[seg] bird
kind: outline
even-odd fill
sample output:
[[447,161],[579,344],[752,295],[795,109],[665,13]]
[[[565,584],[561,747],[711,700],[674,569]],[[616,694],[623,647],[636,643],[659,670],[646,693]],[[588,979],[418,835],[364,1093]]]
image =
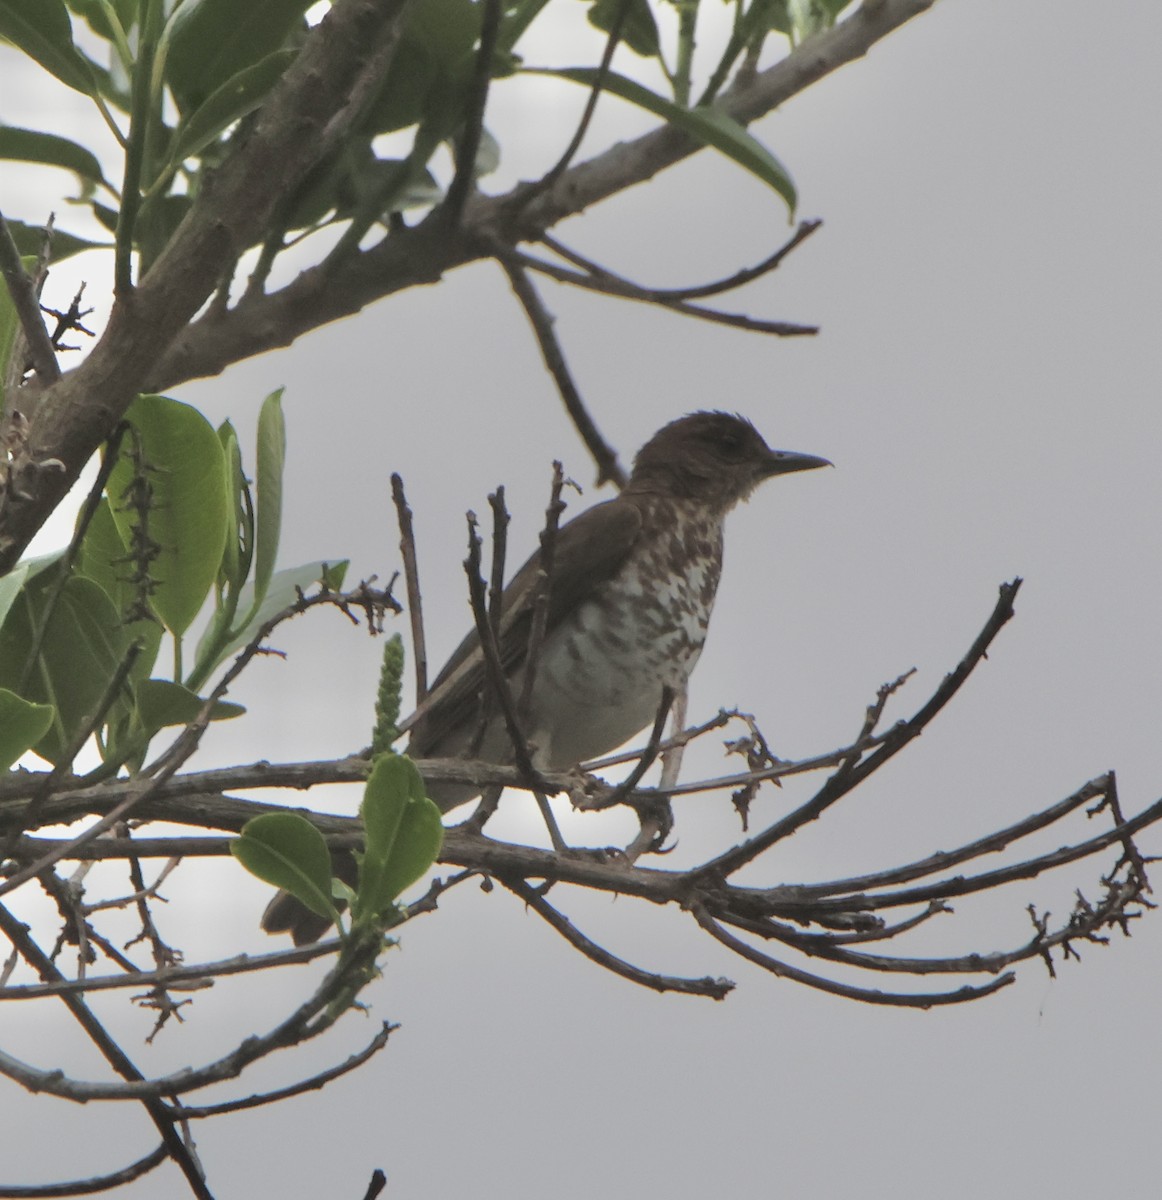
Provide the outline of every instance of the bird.
[[[665,697],[681,693],[702,651],[721,572],[725,518],[767,478],[833,465],[817,455],[771,449],[749,419],[719,411],[699,411],[667,423],[637,452],[628,482],[617,497],[588,509],[558,529],[547,587],[547,615],[527,709],[526,737],[539,770],[563,770],[611,752],[654,722]],[[489,684],[480,638],[474,627],[455,649],[414,714],[400,725],[412,731],[408,752],[413,759],[461,757],[497,763],[513,760],[512,739],[495,703],[482,728],[482,698]],[[520,697],[542,562],[538,549],[503,589],[498,640],[501,662],[513,694]],[[290,932],[297,944],[318,939],[328,923],[283,892],[267,907],[262,926],[268,932]],[[445,813],[480,794],[472,785],[429,780],[427,793]]]

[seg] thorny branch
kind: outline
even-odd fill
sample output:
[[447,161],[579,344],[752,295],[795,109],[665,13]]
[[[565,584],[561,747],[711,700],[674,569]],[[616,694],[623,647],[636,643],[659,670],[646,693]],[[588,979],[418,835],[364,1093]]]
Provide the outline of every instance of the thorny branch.
[[[565,790],[579,808],[600,809],[616,803],[649,812],[698,790],[761,789],[768,781],[826,775],[816,794],[738,845],[690,868],[642,865],[631,852],[505,843],[467,825],[448,829],[440,861],[455,874],[437,876],[426,894],[405,910],[403,921],[434,910],[444,890],[475,876],[499,883],[591,961],[643,987],[723,999],[734,985],[727,979],[681,977],[643,968],[589,937],[566,912],[571,887],[683,909],[714,942],[770,974],[845,998],[884,1005],[925,1008],[980,999],[1013,982],[1015,966],[1038,957],[1053,971],[1058,958],[1076,957],[1083,943],[1103,944],[1150,908],[1145,858],[1133,838],[1162,815],[1162,801],[1126,818],[1111,773],[1090,782],[1046,809],[950,851],[863,875],[813,883],[752,882],[769,849],[836,804],[926,727],[978,666],[1011,613],[1020,580],[1002,586],[997,605],[967,654],[913,715],[880,731],[880,722],[908,675],[879,688],[851,744],[828,754],[788,762],[774,755],[753,716],[726,712],[662,740],[662,713],[627,782],[607,784],[588,770],[537,776],[529,760],[512,767],[434,760],[419,763],[427,779]],[[221,962],[183,965],[165,948],[152,916],[141,925],[156,953],[153,970],[140,969],[91,926],[102,904],[87,904],[76,926],[115,967],[112,974],[87,974],[84,956],[72,978],[50,961],[27,930],[1,907],[0,927],[41,982],[4,981],[0,1001],[63,1000],[119,1068],[120,1082],[77,1081],[0,1050],[0,1072],[28,1088],[75,1100],[136,1100],[146,1106],[197,1195],[200,1170],[173,1123],[239,1111],[314,1089],[354,1069],[382,1048],[392,1028],[386,1023],[354,1057],[279,1090],[197,1107],[179,1098],[212,1083],[236,1079],[261,1057],[319,1036],[336,1020],[355,986],[369,978],[380,945],[361,947],[354,961],[339,941]],[[227,793],[365,779],[370,763],[360,757],[322,763],[258,764],[220,771],[177,773],[184,757],[170,751],[156,762],[145,792],[138,781],[59,778],[30,815],[27,800],[40,795],[48,773],[29,772],[0,790],[0,835],[10,847],[0,891],[12,891],[34,877],[48,884],[57,861],[127,860],[134,890],[120,904],[147,904],[161,883],[146,884],[140,864],[155,858],[196,860],[229,853],[229,837],[197,835],[144,836],[139,826],[151,822],[236,832],[252,816],[283,807]],[[219,1060],[156,1079],[144,1079],[85,1007],[86,992],[196,990],[225,979],[338,953],[340,960],[319,990],[265,1035],[249,1038]],[[883,950],[951,912],[950,900],[1013,885],[1112,850],[1117,859],[1099,875],[1094,899],[1079,893],[1072,911],[1058,923],[1030,904],[1033,932],[1007,949],[927,956]],[[745,734],[725,739],[726,750],[745,759],[749,770],[710,781],[642,787],[642,761],[729,727],[737,721]],[[248,662],[278,623],[323,603],[349,612],[358,605],[374,626],[394,601],[364,585],[349,593],[303,597],[264,628],[238,661]],[[972,874],[971,865],[1061,825],[1083,811],[1106,827],[1047,852],[1018,854],[1005,865]],[[358,848],[361,833],[356,818],[307,813],[334,849]],[[476,537],[468,564],[478,630],[486,646],[493,627]],[[37,831],[84,815],[97,818],[79,838],[53,839]],[[914,983],[899,988],[865,987],[850,978],[866,972]],[[976,978],[953,988],[914,986],[934,974]],[[508,691],[517,754],[521,735],[517,699]],[[508,684],[497,659],[489,679],[503,696]],[[160,1151],[125,1170],[145,1172]],[[131,836],[121,823],[131,808],[137,825]]]

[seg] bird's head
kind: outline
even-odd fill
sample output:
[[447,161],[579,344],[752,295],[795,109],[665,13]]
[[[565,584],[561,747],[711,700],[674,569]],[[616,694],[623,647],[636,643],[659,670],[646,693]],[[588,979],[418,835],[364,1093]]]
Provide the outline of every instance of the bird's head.
[[772,476],[833,465],[827,460],[813,455],[770,449],[752,423],[739,416],[719,412],[696,412],[664,425],[638,452],[627,490],[702,501],[724,511],[747,497],[758,484]]

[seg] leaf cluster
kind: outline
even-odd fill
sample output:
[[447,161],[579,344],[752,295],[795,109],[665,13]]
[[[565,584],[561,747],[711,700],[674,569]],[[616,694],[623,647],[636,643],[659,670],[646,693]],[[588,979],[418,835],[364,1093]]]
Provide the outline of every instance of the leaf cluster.
[[[315,825],[296,813],[269,813],[248,821],[230,851],[254,875],[296,897],[316,914],[336,924],[344,937],[357,938],[367,930],[381,930],[401,918],[395,900],[430,868],[438,857],[444,836],[439,808],[426,795],[424,782],[414,763],[409,758],[385,752],[375,760],[365,786],[359,813],[365,836],[363,851],[356,853],[357,875],[355,886],[332,874],[331,857],[324,838]],[[341,909],[350,910],[351,929],[345,930]]]
[[[245,476],[237,433],[229,420],[216,429],[193,407],[162,395],[139,396],[105,454],[97,483],[79,517],[72,544],[56,553],[22,563],[0,582],[0,750],[0,768],[7,769],[29,749],[64,772],[92,735],[102,756],[101,776],[142,765],[150,741],[160,730],[194,722],[206,702],[200,694],[213,673],[272,616],[318,579],[339,587],[346,564],[311,563],[284,571],[274,570],[281,528],[285,428],[280,389],[265,398],[258,417],[256,486]],[[214,720],[240,716],[241,706],[217,700],[207,714]],[[201,613],[206,614],[188,666],[190,634]],[[6,292],[0,295],[0,318],[11,309]],[[171,652],[168,670],[160,660],[167,640]]]
[[[91,98],[116,143],[122,162],[103,165],[101,153],[57,132],[0,125],[0,158],[68,170],[78,181],[77,203],[88,207],[114,240],[120,287],[129,285],[133,255],[139,277],[155,262],[219,165],[285,75],[307,36],[311,0],[176,0],[0,0],[0,34],[64,85]],[[473,115],[471,98],[486,4],[478,0],[426,0],[412,6],[387,69],[342,143],[281,198],[277,219],[264,237],[262,273],[284,248],[336,222],[347,225],[343,245],[353,245],[372,228],[410,209],[430,210],[445,197],[431,161],[442,144],[456,149]],[[719,91],[747,55],[755,59],[772,31],[796,41],[833,23],[844,4],[825,0],[734,0],[731,36],[715,53],[707,87],[696,103],[690,94],[700,0],[591,0],[589,22],[660,72],[669,95],[609,69],[578,65],[542,73],[610,93],[669,122],[720,152],[773,188],[793,211],[796,191],[785,168],[744,126],[712,105]],[[489,72],[493,80],[543,70],[525,62],[519,44],[549,0],[511,0],[501,4]],[[501,148],[484,126],[480,131],[473,173],[484,175],[498,164]],[[53,238],[53,260],[103,244],[60,230]],[[40,236],[35,227],[9,222],[22,253],[32,253]],[[671,7],[680,16],[672,39],[660,32]]]

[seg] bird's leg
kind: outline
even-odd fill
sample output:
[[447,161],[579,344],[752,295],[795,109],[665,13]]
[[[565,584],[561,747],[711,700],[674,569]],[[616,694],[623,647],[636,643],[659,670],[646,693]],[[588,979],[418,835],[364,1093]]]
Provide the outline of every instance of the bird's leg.
[[688,689],[684,684],[673,699],[670,723],[671,743],[661,754],[662,764],[658,795],[652,799],[652,803],[637,809],[641,826],[638,835],[626,850],[625,855],[628,862],[633,862],[646,852],[663,853],[662,847],[673,827],[674,818],[668,790],[677,783],[685,744],[674,740],[686,725]]
[[[647,851],[657,852],[674,825],[672,811],[668,798],[650,793],[635,793],[635,788],[658,757],[667,719],[678,695],[674,688],[667,685],[662,688],[662,695],[650,736],[634,768],[627,777],[607,793],[584,806],[595,811],[604,810],[620,804],[633,808],[638,815],[641,826],[639,833],[625,853],[632,856],[631,861]],[[684,712],[684,693],[678,712]]]

